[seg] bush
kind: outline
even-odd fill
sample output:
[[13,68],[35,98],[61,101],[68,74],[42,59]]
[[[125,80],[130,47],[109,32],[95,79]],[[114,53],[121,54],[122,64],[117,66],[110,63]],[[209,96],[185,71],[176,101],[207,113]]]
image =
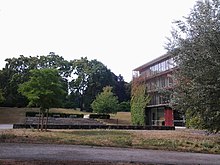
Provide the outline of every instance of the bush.
[[204,129],[204,125],[202,120],[201,119],[197,113],[197,115],[192,113],[192,111],[188,110],[187,109],[186,116],[186,127],[188,128],[203,129]]
[[130,105],[130,102],[129,101],[125,102],[126,101],[119,103],[118,112],[130,112],[130,107],[131,109]]
[[96,119],[110,119],[110,115],[108,114],[91,114],[90,113],[89,118]]
[[25,116],[28,117],[34,117],[38,114],[40,113],[38,112],[26,112]]
[[[48,117],[53,117],[68,118],[83,118],[84,116],[84,114],[74,114],[60,113],[50,113],[49,112]],[[36,117],[39,113],[40,112],[26,112],[26,117]],[[46,117],[46,114],[45,115]]]

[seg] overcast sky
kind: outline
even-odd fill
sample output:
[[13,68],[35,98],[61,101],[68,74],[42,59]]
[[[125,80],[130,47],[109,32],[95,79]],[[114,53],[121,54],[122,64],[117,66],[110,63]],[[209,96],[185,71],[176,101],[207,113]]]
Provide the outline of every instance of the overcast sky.
[[128,83],[132,78],[132,70],[149,61],[166,53],[164,46],[167,41],[165,37],[169,37],[173,20],[180,19],[184,16],[188,15],[196,0],[0,0],[0,68],[4,67],[6,58],[19,57],[19,55],[29,56],[46,55],[50,52],[54,52],[68,60],[77,59],[81,57],[88,57],[89,60],[96,59],[101,62],[117,75],[121,74]]

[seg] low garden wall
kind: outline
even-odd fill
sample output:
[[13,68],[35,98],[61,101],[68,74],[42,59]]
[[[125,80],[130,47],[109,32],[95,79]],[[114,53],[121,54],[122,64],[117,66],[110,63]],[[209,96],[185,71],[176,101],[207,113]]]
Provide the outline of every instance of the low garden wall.
[[[143,126],[125,125],[47,125],[47,129],[114,129],[131,130],[175,130],[175,127],[173,126]],[[24,124],[13,124],[13,128],[15,129],[26,128],[37,129],[37,124],[30,125]]]

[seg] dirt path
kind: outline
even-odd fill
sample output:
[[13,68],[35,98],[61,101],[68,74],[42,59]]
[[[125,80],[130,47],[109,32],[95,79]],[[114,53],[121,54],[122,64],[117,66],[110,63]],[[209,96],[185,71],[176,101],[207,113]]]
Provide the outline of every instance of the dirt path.
[[176,152],[166,151],[153,150],[133,149],[118,148],[106,147],[79,146],[75,145],[62,145],[46,144],[42,144],[4,143],[0,143],[0,161],[4,160],[31,161],[35,160],[48,161],[73,161],[106,162],[125,162],[134,164],[135,163],[160,164],[179,164],[212,165],[220,165],[220,155],[193,153]]

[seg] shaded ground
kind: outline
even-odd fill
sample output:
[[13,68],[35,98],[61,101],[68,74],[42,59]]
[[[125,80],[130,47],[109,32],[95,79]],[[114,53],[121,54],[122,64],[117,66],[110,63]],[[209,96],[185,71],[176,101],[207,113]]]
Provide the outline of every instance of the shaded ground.
[[219,165],[220,159],[220,155],[193,153],[180,152],[166,151],[152,150],[134,149],[124,148],[102,147],[83,146],[75,145],[65,145],[43,144],[34,144],[4,143],[0,143],[0,160],[6,164],[8,160],[25,161],[30,161],[33,163],[37,163],[34,161],[41,161],[57,163],[66,162],[66,164],[76,162],[88,163],[99,164],[97,163],[104,164],[136,164],[134,163],[141,164],[185,164],[215,165]]

